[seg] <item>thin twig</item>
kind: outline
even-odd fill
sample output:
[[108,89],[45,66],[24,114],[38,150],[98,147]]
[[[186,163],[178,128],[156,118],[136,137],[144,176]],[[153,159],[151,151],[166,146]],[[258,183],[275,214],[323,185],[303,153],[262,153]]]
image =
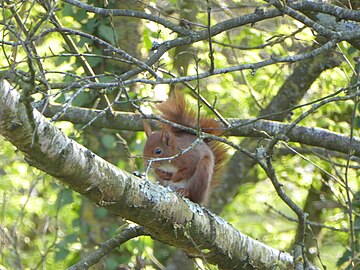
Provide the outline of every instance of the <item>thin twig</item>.
[[[307,220],[306,223],[307,224],[314,227],[319,227],[333,231],[335,231],[347,233],[349,232],[349,229],[343,228],[338,228],[330,226],[320,223]],[[284,218],[290,221],[297,223],[299,219],[291,217],[276,209],[271,205],[266,202],[264,204],[279,215]]]
[[209,71],[210,75],[214,70],[214,58],[212,45],[211,30],[211,7],[209,3],[209,0],[207,0],[207,26],[208,34],[209,50],[210,66]]
[[105,256],[111,252],[115,248],[133,238],[144,235],[148,235],[140,225],[135,227],[129,227],[123,231],[119,234],[99,245],[97,250],[87,255],[86,257],[67,269],[68,270],[82,270],[87,269],[101,260]]

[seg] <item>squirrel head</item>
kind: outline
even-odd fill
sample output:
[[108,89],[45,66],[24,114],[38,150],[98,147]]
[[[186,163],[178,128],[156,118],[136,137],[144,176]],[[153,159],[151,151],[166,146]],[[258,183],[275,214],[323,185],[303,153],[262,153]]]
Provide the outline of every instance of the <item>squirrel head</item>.
[[144,159],[144,164],[147,164],[150,158],[163,158],[173,156],[175,153],[176,149],[174,149],[174,135],[169,130],[165,129],[158,131],[152,132],[149,125],[144,123],[144,128],[147,138],[146,144],[145,144],[143,153]]
[[[149,166],[149,159],[172,157],[175,153],[173,138],[175,136],[166,130],[151,132],[150,129],[145,128],[146,135],[147,137],[147,141],[144,147],[143,155],[144,161],[144,166]],[[161,178],[164,180],[170,179],[173,174],[177,172],[177,167],[169,160],[165,160],[161,161],[155,161],[151,163],[151,166],[154,170],[157,175],[161,175],[160,179]]]

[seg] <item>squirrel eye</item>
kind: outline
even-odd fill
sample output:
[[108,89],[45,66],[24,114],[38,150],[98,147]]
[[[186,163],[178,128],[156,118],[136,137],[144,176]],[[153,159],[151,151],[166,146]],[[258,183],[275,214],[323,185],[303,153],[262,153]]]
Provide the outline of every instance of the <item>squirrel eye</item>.
[[154,152],[157,156],[158,155],[162,153],[162,149],[160,147],[156,147],[158,148],[155,148]]

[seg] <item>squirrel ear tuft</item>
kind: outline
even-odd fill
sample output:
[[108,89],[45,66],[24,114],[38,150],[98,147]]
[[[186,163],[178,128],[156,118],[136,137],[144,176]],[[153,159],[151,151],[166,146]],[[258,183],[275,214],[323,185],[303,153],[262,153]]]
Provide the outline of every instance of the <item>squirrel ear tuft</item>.
[[146,121],[144,120],[142,121],[145,133],[148,138],[152,133],[151,127],[149,123]]
[[171,133],[167,130],[163,130],[162,135],[162,139],[163,143],[167,146],[170,146],[170,143],[172,139],[172,137]]

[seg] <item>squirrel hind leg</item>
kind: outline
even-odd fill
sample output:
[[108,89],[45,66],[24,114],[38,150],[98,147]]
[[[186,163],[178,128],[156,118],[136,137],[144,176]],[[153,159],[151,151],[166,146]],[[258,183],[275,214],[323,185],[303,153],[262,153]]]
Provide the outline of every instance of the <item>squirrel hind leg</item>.
[[206,203],[210,192],[210,186],[213,174],[214,166],[214,158],[210,155],[206,155],[199,161],[196,172],[192,177],[192,180],[188,188],[189,190],[189,199],[194,202],[201,204]]

